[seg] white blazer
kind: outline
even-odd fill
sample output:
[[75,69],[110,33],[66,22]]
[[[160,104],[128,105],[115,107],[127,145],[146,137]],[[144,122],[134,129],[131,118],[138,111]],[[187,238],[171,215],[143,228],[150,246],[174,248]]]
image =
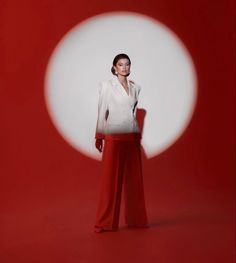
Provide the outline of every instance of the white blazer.
[[136,117],[136,113],[139,93],[142,88],[131,80],[127,78],[129,94],[128,95],[126,91],[118,79],[118,77],[114,75],[110,80],[104,80],[99,82],[99,89],[98,110],[96,130],[95,138],[100,138],[104,139],[105,134],[130,133],[139,133],[140,129]]

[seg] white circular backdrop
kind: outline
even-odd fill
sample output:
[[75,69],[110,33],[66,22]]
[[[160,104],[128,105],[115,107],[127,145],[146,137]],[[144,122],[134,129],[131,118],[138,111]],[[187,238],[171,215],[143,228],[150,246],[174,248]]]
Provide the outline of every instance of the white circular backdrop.
[[196,102],[197,90],[197,81],[193,61],[182,41],[166,26],[150,17],[135,12],[110,12],[100,14],[86,20],[74,27],[59,41],[50,58],[46,72],[45,81],[45,96],[46,106],[53,123],[65,141],[82,153],[94,159],[101,160],[101,155],[94,145],[98,103],[98,83],[113,76],[110,70],[112,65],[113,58],[120,53],[125,53],[131,58],[131,73],[128,78],[134,81],[141,86],[138,107],[146,111],[142,139],[142,145],[147,158],[151,158],[164,151],[178,139],[184,131],[189,123],[193,113]]

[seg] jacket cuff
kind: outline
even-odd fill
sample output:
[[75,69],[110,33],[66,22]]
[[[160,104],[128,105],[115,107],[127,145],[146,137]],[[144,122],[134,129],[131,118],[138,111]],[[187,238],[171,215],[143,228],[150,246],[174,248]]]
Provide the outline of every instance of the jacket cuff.
[[96,132],[95,137],[95,139],[104,139],[105,138],[104,134]]

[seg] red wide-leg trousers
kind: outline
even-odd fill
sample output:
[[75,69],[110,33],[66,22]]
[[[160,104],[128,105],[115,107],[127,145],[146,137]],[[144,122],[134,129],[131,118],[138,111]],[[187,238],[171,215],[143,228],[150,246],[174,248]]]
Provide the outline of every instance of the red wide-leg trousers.
[[119,226],[119,220],[121,200],[122,188],[124,193],[124,202],[125,208],[124,212],[126,225],[130,226],[139,227],[148,226],[147,214],[146,212],[144,192],[142,169],[141,154],[140,135],[137,133],[130,133],[128,134],[114,134],[105,135],[105,141],[102,159],[102,168],[101,183],[99,203],[96,216],[95,229],[112,230],[118,230]]

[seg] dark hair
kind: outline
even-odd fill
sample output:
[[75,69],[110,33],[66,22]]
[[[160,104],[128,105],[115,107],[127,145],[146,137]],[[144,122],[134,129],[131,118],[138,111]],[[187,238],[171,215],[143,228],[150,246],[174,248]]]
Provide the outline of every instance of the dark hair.
[[117,55],[116,55],[114,59],[113,60],[113,65],[111,69],[112,74],[117,76],[117,74],[115,74],[115,71],[114,66],[116,66],[117,62],[121,59],[125,58],[128,59],[130,64],[131,64],[131,61],[127,54],[122,53]]

